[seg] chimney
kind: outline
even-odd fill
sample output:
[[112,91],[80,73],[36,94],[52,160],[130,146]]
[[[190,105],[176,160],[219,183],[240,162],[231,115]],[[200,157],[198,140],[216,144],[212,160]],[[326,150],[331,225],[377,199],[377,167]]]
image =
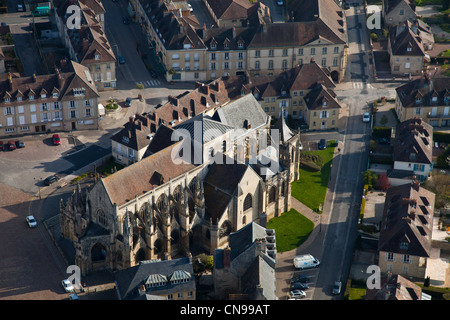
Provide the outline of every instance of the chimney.
[[223,262],[225,268],[229,268],[231,264],[231,249],[228,247],[224,249],[224,253]]
[[63,80],[61,75],[59,71],[59,69],[56,69],[57,76],[58,82],[58,88],[61,89],[63,85]]
[[61,59],[60,62],[60,67],[61,69],[65,68],[66,64],[67,64],[67,60],[65,59]]
[[203,85],[201,82],[197,81],[195,83],[195,89],[197,89]]
[[413,182],[413,187],[418,193],[420,190],[420,183],[414,175]]
[[134,122],[134,118],[135,117],[131,116],[129,118],[129,123],[133,123]]
[[88,48],[89,44],[89,40],[87,38],[83,38],[82,43],[82,49],[84,53]]
[[207,85],[202,86],[204,87],[204,92],[207,96],[209,93],[209,86]]
[[33,78],[33,82],[37,82],[37,78],[35,73],[33,73],[32,78]]
[[12,76],[10,72],[8,74],[9,88],[11,92],[14,91],[13,88]]

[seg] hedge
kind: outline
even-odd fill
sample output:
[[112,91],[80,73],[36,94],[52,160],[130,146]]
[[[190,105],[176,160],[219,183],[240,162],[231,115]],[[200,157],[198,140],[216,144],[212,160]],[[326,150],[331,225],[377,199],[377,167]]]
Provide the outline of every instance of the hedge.
[[381,138],[385,138],[390,139],[391,135],[391,132],[392,128],[390,127],[374,127],[372,131],[372,136],[374,137]]
[[434,132],[433,135],[433,141],[435,142],[450,143],[450,135],[449,133],[441,132]]

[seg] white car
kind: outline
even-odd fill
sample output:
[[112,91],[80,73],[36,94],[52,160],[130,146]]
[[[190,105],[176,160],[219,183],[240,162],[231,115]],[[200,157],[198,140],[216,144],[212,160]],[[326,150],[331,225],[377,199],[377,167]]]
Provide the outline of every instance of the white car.
[[284,4],[282,0],[277,0],[277,5],[279,6],[283,6]]
[[363,122],[370,122],[371,117],[369,112],[365,112],[363,116]]
[[67,279],[63,280],[62,279],[62,283],[61,281],[63,287],[66,292],[73,292],[74,290],[74,288],[72,282]]
[[37,227],[37,222],[33,216],[31,215],[26,217],[26,220],[30,228]]
[[188,5],[190,12],[193,12],[193,8],[192,8],[191,4],[188,4]]
[[304,298],[306,297],[306,293],[304,291],[300,290],[292,290],[294,291],[290,291],[289,296],[290,299],[299,299]]

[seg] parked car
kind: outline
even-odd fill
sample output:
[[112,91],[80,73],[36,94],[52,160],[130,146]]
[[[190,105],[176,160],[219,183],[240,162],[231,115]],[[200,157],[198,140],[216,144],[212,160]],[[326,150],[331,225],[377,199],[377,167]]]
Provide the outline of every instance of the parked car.
[[4,151],[4,145],[3,141],[0,141],[0,151]]
[[291,282],[290,288],[291,292],[293,290],[305,290],[309,288],[308,284],[300,282]]
[[25,146],[24,141],[23,140],[19,140],[17,144],[18,148],[24,148]]
[[129,96],[127,99],[126,97],[125,106],[128,107],[131,105],[131,99]]
[[53,145],[60,145],[61,141],[60,142],[60,138],[58,134],[53,134],[52,139]]
[[62,279],[61,283],[63,287],[66,292],[73,292],[74,290],[74,288],[72,282],[67,279],[63,280]]
[[150,74],[152,78],[157,78],[158,76],[157,72],[153,70],[150,70]]
[[11,150],[11,151],[16,149],[16,145],[15,141],[9,141],[8,144],[9,150]]
[[291,280],[291,282],[295,283],[296,282],[303,283],[307,283],[309,280],[309,278],[305,275],[302,274],[298,276],[294,276]]
[[325,150],[326,148],[326,141],[325,139],[321,139],[318,144],[318,149],[321,150]]
[[119,64],[124,64],[125,62],[125,58],[120,54],[119,53],[118,58]]
[[59,179],[60,178],[56,175],[53,175],[48,177],[44,180],[44,184],[48,186],[58,181]]
[[304,291],[300,290],[292,290],[294,291],[290,291],[289,296],[292,299],[299,299],[304,298],[306,297],[306,293]]
[[35,216],[29,215],[31,216],[27,216],[26,219],[27,223],[30,228],[37,227],[37,222],[34,217]]
[[74,292],[73,294],[72,292],[69,296],[69,300],[80,300],[77,294]]
[[379,138],[378,141],[379,144],[390,144],[390,141],[386,138]]
[[371,116],[370,118],[370,114],[369,112],[365,112],[363,115],[363,122],[367,123],[370,122]]
[[332,293],[335,295],[339,295],[341,291],[342,283],[340,281],[336,281],[335,283],[334,281]]

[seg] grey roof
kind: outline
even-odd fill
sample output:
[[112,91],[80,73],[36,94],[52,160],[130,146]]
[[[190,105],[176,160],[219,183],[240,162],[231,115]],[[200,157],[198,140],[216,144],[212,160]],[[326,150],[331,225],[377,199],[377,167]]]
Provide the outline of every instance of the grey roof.
[[265,238],[267,234],[265,228],[255,223],[250,223],[236,232],[229,234],[229,245],[231,249],[236,251],[238,255],[245,251],[249,247],[258,239]]
[[[146,288],[146,293],[152,295],[166,295],[171,293],[180,292],[195,291],[195,282],[193,268],[190,258],[185,258],[159,261],[155,260],[141,261],[139,265],[114,272],[117,289],[121,299],[126,300],[139,298],[138,288],[144,284],[166,283],[165,285]],[[181,279],[188,281],[177,283],[172,282]]]
[[246,123],[250,128],[256,128],[266,124],[269,118],[261,107],[257,100],[254,98],[253,94],[250,93],[242,97],[229,103],[217,110],[213,117],[213,119],[221,122],[236,129],[247,129],[248,127],[244,127]]
[[[200,115],[182,123],[173,128],[177,132],[177,129],[184,129],[188,131],[191,139],[196,141],[201,138],[202,143],[206,143],[229,131],[234,129],[233,127],[211,119],[212,118],[205,117],[202,113]],[[183,131],[178,131],[180,134],[184,136]]]
[[277,121],[273,127],[272,129],[276,129],[279,130],[279,138],[281,142],[286,142],[290,140],[291,138],[295,136],[295,134],[287,125],[284,116],[281,116]]

